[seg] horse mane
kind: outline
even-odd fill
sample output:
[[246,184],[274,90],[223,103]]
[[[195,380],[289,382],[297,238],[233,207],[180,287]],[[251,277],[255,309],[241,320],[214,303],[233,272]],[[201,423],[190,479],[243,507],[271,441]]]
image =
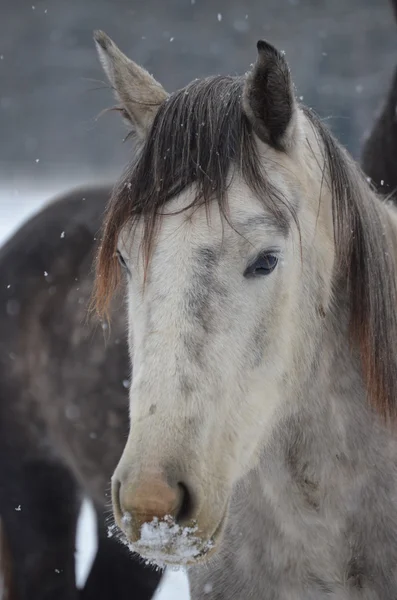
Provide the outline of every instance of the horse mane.
[[251,126],[242,109],[241,100],[245,77],[216,76],[193,81],[189,85],[173,94],[160,105],[147,140],[114,190],[105,216],[102,239],[98,255],[95,302],[99,314],[106,314],[109,302],[119,282],[120,272],[116,256],[117,241],[121,230],[128,224],[132,227],[138,218],[144,222],[143,249],[148,263],[162,209],[168,201],[195,183],[195,197],[188,208],[203,205],[207,208],[216,197],[223,215],[227,216],[227,190],[231,165],[242,176],[252,190],[266,205],[283,227],[288,225],[286,211],[293,214],[293,209],[282,195],[264,176]]
[[[102,240],[97,258],[95,300],[99,314],[104,315],[121,276],[116,253],[119,234],[126,225],[133,227],[138,219],[143,223],[143,248],[147,265],[150,257],[162,210],[167,202],[194,183],[195,195],[189,207],[208,206],[216,199],[223,215],[227,216],[227,192],[231,167],[242,176],[249,187],[283,225],[287,225],[287,210],[298,222],[288,201],[267,179],[261,165],[252,128],[242,109],[241,99],[245,77],[217,77],[194,81],[185,88],[171,95],[160,107],[147,140],[114,190],[104,220]],[[389,224],[384,206],[370,189],[360,169],[339,145],[328,130],[311,110],[302,108],[323,148],[326,179],[331,192],[336,254],[335,278],[346,280],[350,303],[350,320],[351,338],[360,349],[364,378],[372,404],[377,411],[386,418],[394,417],[397,394],[397,372],[396,261],[387,244]]]
[[343,278],[347,283],[350,307],[350,327],[351,339],[359,348],[367,391],[372,405],[387,421],[396,418],[397,385],[397,290],[396,286],[397,268],[396,258],[397,254],[396,234],[392,230],[392,225],[384,203],[371,189],[364,175],[359,167],[339,144],[313,111],[304,107],[304,112],[320,139],[327,167],[329,188],[331,192],[334,235],[336,252],[336,277]]

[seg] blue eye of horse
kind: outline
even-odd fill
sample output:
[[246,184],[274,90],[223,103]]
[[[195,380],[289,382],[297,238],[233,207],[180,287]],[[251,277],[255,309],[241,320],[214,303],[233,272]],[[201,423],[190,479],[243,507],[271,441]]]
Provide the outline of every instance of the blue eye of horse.
[[271,253],[264,253],[259,256],[253,263],[248,266],[244,274],[245,277],[254,277],[268,275],[275,269],[278,263],[278,258],[275,254]]

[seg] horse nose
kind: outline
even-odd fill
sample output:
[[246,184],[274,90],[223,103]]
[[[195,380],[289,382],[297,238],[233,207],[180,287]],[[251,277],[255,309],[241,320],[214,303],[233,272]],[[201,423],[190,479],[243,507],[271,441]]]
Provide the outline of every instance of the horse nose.
[[179,524],[189,518],[191,510],[191,499],[187,487],[182,483],[171,485],[167,482],[166,478],[161,476],[152,477],[142,480],[137,484],[114,480],[112,486],[113,505],[116,518],[124,531],[132,541],[140,540],[141,526],[156,519],[160,521],[170,517]]

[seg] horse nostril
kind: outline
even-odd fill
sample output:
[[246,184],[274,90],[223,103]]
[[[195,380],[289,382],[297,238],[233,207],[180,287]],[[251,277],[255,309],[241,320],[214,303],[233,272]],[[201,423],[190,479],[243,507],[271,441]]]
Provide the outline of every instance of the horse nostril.
[[114,516],[118,525],[132,542],[139,540],[142,532],[142,525],[152,523],[154,519],[165,520],[170,516],[178,525],[185,526],[192,518],[196,508],[192,491],[182,482],[170,484],[165,476],[157,475],[148,476],[138,482],[124,481],[113,478],[112,485],[112,495]]
[[179,482],[178,486],[181,498],[178,512],[176,516],[176,522],[180,524],[187,521],[191,519],[193,514],[194,508],[193,498],[187,486],[183,483]]
[[187,513],[184,487],[177,485],[170,485],[165,478],[156,474],[156,476],[149,476],[138,482],[124,481],[114,481],[113,490],[113,502],[116,519],[123,530],[127,530],[129,535],[138,540],[142,525],[146,523],[150,523],[155,519],[163,520],[169,516],[178,521],[178,515],[182,509],[183,514]]

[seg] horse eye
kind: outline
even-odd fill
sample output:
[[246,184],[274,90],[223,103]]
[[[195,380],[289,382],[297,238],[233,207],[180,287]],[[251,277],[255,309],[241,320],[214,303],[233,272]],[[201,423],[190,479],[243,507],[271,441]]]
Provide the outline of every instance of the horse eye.
[[274,254],[270,253],[266,253],[260,255],[252,264],[248,266],[244,274],[245,277],[253,277],[267,275],[271,273],[276,267],[278,263],[278,257]]
[[127,270],[128,270],[128,267],[125,260],[120,252],[120,251],[117,250],[116,253],[118,260],[119,263],[121,267]]

